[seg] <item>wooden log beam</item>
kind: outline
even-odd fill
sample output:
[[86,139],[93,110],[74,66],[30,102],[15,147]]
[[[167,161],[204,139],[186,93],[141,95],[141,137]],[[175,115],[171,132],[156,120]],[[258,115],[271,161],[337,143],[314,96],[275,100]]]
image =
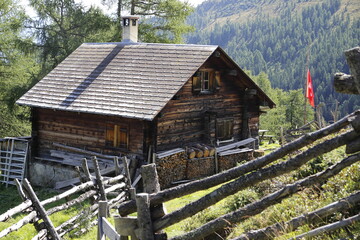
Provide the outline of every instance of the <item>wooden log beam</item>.
[[345,51],[345,56],[350,69],[350,72],[353,76],[355,81],[355,85],[359,93],[360,93],[360,47],[356,47]]
[[[249,172],[263,167],[283,157],[292,152],[310,144],[315,141],[336,132],[345,127],[349,124],[349,118],[353,117],[360,114],[360,110],[353,113],[326,127],[311,133],[305,135],[292,142],[285,145],[269,154],[236,167],[214,175],[206,178],[160,191],[159,193],[150,195],[151,204],[158,204],[198,191],[210,188],[238,177]],[[120,204],[118,211],[121,216],[125,216],[136,211],[136,205],[134,200],[132,200],[124,203]]]
[[360,213],[358,214],[353,216],[346,219],[341,220],[337,222],[326,225],[315,229],[303,234],[302,234],[290,239],[293,240],[308,239],[321,234],[339,229],[350,225],[356,223],[354,222],[360,221]]
[[360,94],[356,86],[354,77],[351,75],[346,74],[342,73],[335,73],[334,77],[334,81],[333,84],[336,91],[340,93],[349,94]]
[[348,144],[347,143],[346,150],[346,154],[352,154],[360,151],[360,136],[359,138],[355,140]]
[[4,222],[5,221],[14,215],[19,213],[30,207],[31,205],[32,204],[30,200],[27,200],[15,207],[6,211],[6,212],[1,215],[0,216],[0,222]]
[[312,186],[316,184],[322,184],[332,177],[338,174],[342,170],[347,167],[359,161],[360,161],[360,153],[349,157],[332,166],[324,171],[300,180],[292,184],[288,185],[281,189],[273,193],[268,195],[260,200],[250,204],[231,213],[222,216],[209,222],[202,226],[181,236],[176,236],[170,240],[185,240],[190,239],[194,240],[201,239],[205,237],[218,230],[231,226],[231,225],[245,220],[252,216],[260,213],[269,207],[275,204],[279,203],[284,199],[298,192],[307,187]]
[[259,170],[240,177],[233,181],[225,184],[212,192],[189,204],[173,212],[154,222],[154,229],[156,230],[163,229],[191,216],[200,211],[239,191],[243,190],[262,181],[276,177],[297,169],[312,159],[318,156],[331,151],[352,141],[359,136],[354,130],[325,141],[311,148],[288,160],[272,166],[265,168]]
[[352,75],[351,76],[346,74],[340,73],[336,73],[334,77],[334,87],[337,92],[349,94],[360,94],[360,47],[356,47],[348,50],[344,53]]
[[103,201],[107,201],[107,199],[103,182],[103,179],[101,175],[100,170],[96,156],[92,157],[93,162],[95,171],[96,179],[96,181],[100,196],[100,199]]
[[349,210],[355,206],[360,203],[360,191],[359,191],[347,197],[342,199],[338,201],[311,212],[292,219],[286,222],[279,222],[275,224],[262,229],[254,230],[241,235],[233,240],[255,240],[259,239],[266,240],[270,240],[278,236],[282,233],[291,232],[306,224],[311,224],[324,221],[323,219],[337,212],[341,212]]
[[1,238],[9,234],[10,233],[19,229],[25,225],[29,223],[36,218],[37,215],[35,211],[33,211],[29,213],[30,214],[26,216],[16,223],[5,229],[0,232],[0,238]]
[[25,178],[22,183],[24,188],[25,188],[27,196],[31,200],[34,207],[39,214],[41,218],[44,222],[49,234],[53,240],[61,240],[61,239],[56,230],[54,226],[51,221],[47,215],[45,210],[43,206],[41,204],[37,196],[36,195],[27,179]]

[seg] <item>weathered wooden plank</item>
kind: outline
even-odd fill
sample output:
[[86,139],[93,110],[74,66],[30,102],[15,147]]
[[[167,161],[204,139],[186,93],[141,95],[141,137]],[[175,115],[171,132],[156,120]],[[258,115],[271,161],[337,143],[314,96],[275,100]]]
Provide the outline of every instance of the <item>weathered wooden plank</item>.
[[235,148],[249,144],[255,141],[257,139],[253,138],[250,138],[243,140],[230,144],[220,147],[217,147],[216,149],[218,153]]
[[241,149],[230,150],[224,151],[219,153],[219,156],[225,156],[235,154],[247,152],[250,152],[255,151],[253,149],[245,148]]
[[61,240],[60,236],[58,234],[53,224],[49,218],[46,213],[46,211],[40,202],[36,195],[27,179],[25,178],[22,183],[26,191],[26,193],[31,200],[33,205],[38,213],[39,213],[41,218],[44,222],[47,229],[52,239],[57,240]]

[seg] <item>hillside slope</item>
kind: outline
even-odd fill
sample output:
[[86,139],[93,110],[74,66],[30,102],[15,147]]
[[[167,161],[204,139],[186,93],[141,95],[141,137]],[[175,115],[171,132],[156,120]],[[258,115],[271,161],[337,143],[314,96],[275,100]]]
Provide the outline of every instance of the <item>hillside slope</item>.
[[323,105],[324,117],[328,120],[332,119],[331,111],[335,109],[336,101],[340,102],[339,108],[341,116],[360,108],[360,97],[335,93],[332,85],[333,73],[338,72],[349,72],[343,53],[344,50],[360,45],[360,1],[356,0],[290,0],[286,1],[278,0],[208,0],[199,5],[194,14],[188,20],[197,30],[187,38],[187,43],[204,44],[216,44],[222,46],[235,60],[241,67],[250,70],[256,75],[263,71],[268,74],[273,87],[287,90],[303,88],[307,66],[309,66],[312,75],[315,91],[315,103]]

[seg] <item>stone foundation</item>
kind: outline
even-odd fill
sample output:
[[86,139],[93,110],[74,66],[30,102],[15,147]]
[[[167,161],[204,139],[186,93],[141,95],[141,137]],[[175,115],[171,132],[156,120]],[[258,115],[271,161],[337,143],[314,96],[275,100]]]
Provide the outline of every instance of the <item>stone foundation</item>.
[[54,188],[56,182],[70,179],[78,177],[78,175],[73,167],[69,167],[57,164],[48,163],[42,162],[33,162],[29,164],[29,170],[28,172],[29,180],[33,186],[37,186]]

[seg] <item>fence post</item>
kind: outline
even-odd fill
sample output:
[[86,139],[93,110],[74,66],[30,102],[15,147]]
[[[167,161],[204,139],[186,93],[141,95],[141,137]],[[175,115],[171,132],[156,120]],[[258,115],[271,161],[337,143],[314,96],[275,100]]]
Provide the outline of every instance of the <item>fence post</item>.
[[[159,180],[156,168],[156,163],[151,163],[153,164],[143,165],[141,168],[141,173],[143,181],[144,191],[146,193],[150,194],[159,192],[161,190],[160,187]],[[150,206],[150,210],[151,220],[154,221],[162,217],[166,214],[166,211],[162,203],[154,206]],[[160,237],[161,235],[161,239],[167,239],[167,234],[160,231],[156,233],[154,233],[154,234],[156,238]]]
[[154,240],[153,226],[152,224],[150,210],[150,204],[149,197],[147,193],[141,193],[136,195],[136,200],[137,210],[138,216],[137,214],[138,226],[139,227],[136,231],[138,238],[142,240]]
[[61,239],[56,231],[55,227],[54,226],[49,218],[46,213],[46,211],[40,202],[36,195],[27,179],[25,178],[22,183],[24,188],[25,188],[27,195],[30,199],[32,202],[34,207],[39,214],[41,218],[42,218],[47,229],[53,240],[61,240]]
[[120,175],[121,174],[121,170],[118,157],[116,155],[114,158],[115,173],[116,175]]
[[100,200],[105,201],[107,201],[107,199],[104,186],[102,181],[102,177],[100,171],[100,170],[96,156],[93,156],[93,162],[96,176],[96,180],[100,195]]
[[103,229],[103,222],[102,218],[104,217],[105,219],[107,216],[108,209],[108,205],[107,201],[99,201],[98,218],[98,234],[97,239],[100,240],[105,240],[106,237],[105,236]]

